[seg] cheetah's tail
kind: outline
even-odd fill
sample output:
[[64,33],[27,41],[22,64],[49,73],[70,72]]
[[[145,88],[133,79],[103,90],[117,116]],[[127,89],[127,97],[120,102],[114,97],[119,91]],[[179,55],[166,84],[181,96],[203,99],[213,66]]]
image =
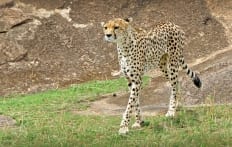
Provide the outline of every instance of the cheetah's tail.
[[179,59],[181,60],[180,61],[182,69],[185,70],[186,74],[191,78],[193,82],[196,87],[201,88],[202,87],[202,83],[200,79],[196,73],[190,69],[186,63],[185,62],[183,57]]

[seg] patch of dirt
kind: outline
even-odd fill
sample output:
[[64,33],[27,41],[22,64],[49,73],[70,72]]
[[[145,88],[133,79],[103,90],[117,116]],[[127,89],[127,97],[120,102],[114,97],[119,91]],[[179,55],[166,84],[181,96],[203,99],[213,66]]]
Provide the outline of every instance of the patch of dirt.
[[[40,0],[16,0],[10,5],[5,6],[0,11],[0,79],[0,95],[3,96],[22,93],[32,93],[54,88],[60,88],[75,84],[98,79],[102,80],[116,78],[111,75],[111,72],[118,69],[117,53],[115,45],[103,41],[103,36],[100,22],[116,17],[133,17],[135,25],[148,29],[152,28],[155,24],[161,21],[170,21],[175,23],[185,30],[187,39],[187,43],[184,53],[186,59],[193,69],[200,72],[200,76],[204,84],[202,90],[197,90],[189,79],[182,73],[180,78],[181,95],[181,103],[189,105],[203,103],[207,97],[214,97],[216,102],[231,102],[231,75],[232,71],[231,62],[231,35],[231,14],[232,6],[231,1],[225,0],[200,0],[196,1],[188,0],[132,0],[126,1],[122,0],[106,1],[101,0],[97,1],[92,0],[88,1],[80,0],[58,0],[54,1]],[[151,72],[153,78],[150,84],[144,88],[141,97],[141,103],[150,115],[152,106],[157,110],[167,107],[170,88],[169,86],[156,70]],[[120,94],[116,97],[108,96],[102,101],[93,103],[94,110],[98,113],[102,113],[107,112],[107,107],[100,108],[101,103],[109,104],[108,107],[119,111],[127,105],[128,94]]]

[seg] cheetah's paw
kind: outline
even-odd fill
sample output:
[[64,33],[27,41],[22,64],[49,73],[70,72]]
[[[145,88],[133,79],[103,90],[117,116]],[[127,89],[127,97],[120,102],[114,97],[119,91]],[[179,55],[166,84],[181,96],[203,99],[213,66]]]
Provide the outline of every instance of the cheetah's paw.
[[175,111],[168,111],[165,116],[168,117],[174,117],[175,115]]
[[132,128],[141,128],[141,124],[137,122],[135,122],[132,126]]
[[121,135],[124,135],[128,133],[129,131],[128,127],[124,126],[125,127],[121,127],[119,130],[119,134]]

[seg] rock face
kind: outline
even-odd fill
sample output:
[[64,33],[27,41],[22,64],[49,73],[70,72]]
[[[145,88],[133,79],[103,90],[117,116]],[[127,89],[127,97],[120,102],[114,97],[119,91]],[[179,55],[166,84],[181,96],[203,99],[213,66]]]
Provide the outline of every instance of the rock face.
[[11,7],[14,5],[14,0],[1,0],[0,3],[0,8],[4,8]]
[[20,9],[14,8],[10,8],[12,9],[2,9],[0,12],[0,33],[3,33],[8,31],[13,28],[23,24],[30,20],[30,18],[28,16],[24,15],[24,14]]
[[0,39],[0,65],[5,64],[9,62],[21,62],[19,61],[25,58],[27,54],[27,50],[26,50],[20,45],[16,42],[15,42],[1,38]]
[[[196,1],[188,0],[165,0],[159,1],[149,0],[143,1],[139,0],[97,1],[84,1],[62,0],[53,1],[41,0],[18,0],[20,1],[1,0],[0,7],[0,96],[8,95],[18,93],[27,93],[62,87],[95,79],[108,79],[112,78],[111,71],[118,69],[118,65],[116,48],[114,44],[106,43],[103,39],[102,30],[100,22],[117,17],[126,17],[131,16],[134,20],[134,25],[147,29],[151,29],[155,24],[161,21],[170,21],[175,23],[185,30],[187,43],[184,53],[187,61],[194,69],[199,71],[205,85],[202,92],[195,94],[196,90],[191,82],[183,76],[182,88],[183,98],[187,103],[200,102],[202,97],[207,97],[212,94],[212,87],[206,85],[220,85],[221,88],[226,89],[223,84],[223,79],[218,75],[221,75],[230,81],[228,77],[231,69],[230,61],[227,66],[222,66],[231,54],[231,52],[224,50],[231,42],[231,38],[229,34],[230,30],[231,18],[226,17],[232,5],[230,1],[208,1],[200,0]],[[154,103],[162,103],[164,99],[168,101],[168,94],[165,92],[168,88],[158,75],[154,74],[152,83],[147,88],[150,92],[144,92],[144,98],[141,102],[145,104]],[[127,101],[127,97],[121,101],[119,97],[116,102],[112,100],[111,102],[120,104],[123,101]],[[222,90],[218,87],[215,87],[216,92]],[[220,66],[219,72],[216,68],[219,62]],[[224,98],[228,99],[230,95],[225,94]],[[218,92],[219,96],[223,93]],[[157,87],[153,85],[160,85]]]

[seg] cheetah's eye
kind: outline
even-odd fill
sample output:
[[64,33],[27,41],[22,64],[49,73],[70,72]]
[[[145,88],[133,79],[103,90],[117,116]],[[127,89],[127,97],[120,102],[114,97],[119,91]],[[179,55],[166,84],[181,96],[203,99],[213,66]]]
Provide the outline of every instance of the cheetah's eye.
[[107,28],[108,27],[104,27],[105,31]]
[[118,29],[120,27],[116,26],[115,25],[114,29]]

